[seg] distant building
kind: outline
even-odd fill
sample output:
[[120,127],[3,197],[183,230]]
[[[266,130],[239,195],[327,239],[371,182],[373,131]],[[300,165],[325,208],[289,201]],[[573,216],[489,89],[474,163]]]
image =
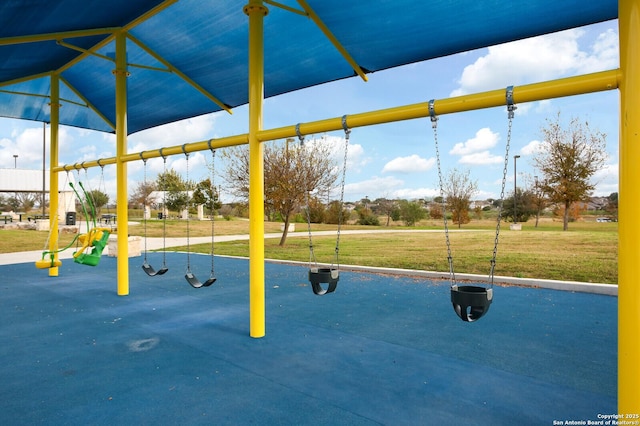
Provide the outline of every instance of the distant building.
[[[14,168],[5,169],[0,169],[0,193],[12,194],[19,193],[43,193],[43,170],[34,170]],[[59,174],[58,187],[59,200],[58,219],[61,224],[67,212],[76,212],[76,204],[77,198],[68,183],[76,183],[72,172],[67,174]],[[49,171],[46,170],[44,174],[44,191],[46,195],[50,193]]]

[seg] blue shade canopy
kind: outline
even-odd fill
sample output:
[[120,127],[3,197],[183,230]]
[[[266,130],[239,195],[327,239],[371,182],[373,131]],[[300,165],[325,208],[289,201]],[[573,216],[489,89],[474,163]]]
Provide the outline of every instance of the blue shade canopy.
[[[128,132],[132,133],[167,123],[248,103],[248,16],[242,11],[248,0],[109,0],[3,0],[0,4],[0,116],[49,122],[50,73],[60,74],[61,124],[110,132],[114,131],[115,114],[114,41],[114,33],[122,29],[127,32],[128,92]],[[367,73],[501,43],[618,18],[617,0],[537,0],[508,2],[495,0],[375,0],[366,2],[354,0],[265,1],[269,11],[264,23],[265,93],[268,97],[356,75],[356,70]],[[355,69],[318,26],[319,21],[326,27],[357,65]]]

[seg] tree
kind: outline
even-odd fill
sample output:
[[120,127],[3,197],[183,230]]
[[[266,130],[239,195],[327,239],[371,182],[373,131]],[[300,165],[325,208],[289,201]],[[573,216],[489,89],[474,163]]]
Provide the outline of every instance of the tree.
[[174,169],[170,169],[160,174],[159,173],[156,182],[158,190],[167,192],[165,202],[168,209],[175,211],[181,211],[186,207],[189,201],[189,196],[188,191],[194,188],[193,182],[183,180],[181,176]]
[[374,203],[377,207],[376,209],[379,214],[386,216],[386,226],[390,226],[390,220],[396,220],[392,217],[399,217],[399,208],[397,204],[394,200],[390,200],[386,198],[379,198],[374,201]]
[[530,190],[523,190],[517,187],[515,205],[516,209],[515,213],[517,216],[514,220],[514,200],[513,193],[509,198],[504,199],[503,204],[502,217],[513,222],[527,222],[531,216],[537,211],[534,202],[534,193]]
[[142,181],[144,182],[139,182],[129,198],[129,202],[131,205],[138,206],[142,205],[146,206],[150,205],[152,200],[149,197],[151,193],[157,190],[157,186],[156,182],[152,182],[148,181],[146,182]]
[[477,191],[477,182],[470,179],[470,171],[462,172],[456,169],[452,169],[443,183],[443,188],[446,198],[446,209],[452,213],[452,221],[457,224],[459,229],[462,224],[470,222],[469,213],[469,208],[471,199]]
[[196,185],[192,198],[193,203],[197,205],[203,205],[208,208],[213,219],[213,212],[221,207],[221,203],[220,203],[217,189],[212,186],[211,180],[208,178],[201,181]]
[[362,225],[366,225],[379,226],[380,224],[378,216],[368,207],[364,205],[362,205],[355,209],[358,215],[358,219],[357,224]]
[[[430,203],[429,208],[429,213],[431,218],[434,219],[443,219],[442,201],[437,202],[434,198],[434,201]],[[436,197],[440,198],[441,201],[441,197]]]
[[586,210],[586,203],[572,203],[568,213],[565,210],[565,204],[556,204],[553,210],[554,216],[559,217],[568,217],[568,222],[575,222],[579,220],[581,216]]
[[309,220],[310,223],[322,223],[326,221],[325,217],[326,215],[326,207],[319,198],[315,197],[310,197],[308,204],[309,212],[309,217],[307,218],[307,214],[305,210],[304,212],[305,220]]
[[427,217],[427,211],[423,207],[421,203],[414,201],[401,200],[399,204],[400,214],[400,218],[404,222],[406,226],[414,226],[419,221]]
[[540,185],[536,175],[535,180],[535,184],[532,195],[533,196],[532,201],[535,209],[536,219],[535,226],[537,229],[539,222],[540,212],[547,207],[547,200],[543,191]]
[[35,206],[35,202],[42,194],[28,192],[16,193],[16,210],[24,212],[28,212]]
[[618,194],[619,193],[615,192],[610,194],[607,198],[607,204],[605,208],[605,211],[612,216],[614,221],[618,221]]
[[[320,193],[327,193],[336,181],[338,170],[331,154],[331,146],[323,141],[318,140],[310,141],[302,147],[298,144],[290,144],[293,140],[289,139],[282,144],[275,143],[264,145],[264,186],[265,208],[267,214],[278,213],[284,222],[284,230],[279,245],[285,245],[291,215],[307,201],[307,193],[310,198]],[[249,186],[249,154],[247,146],[225,150],[223,154],[227,160],[227,165],[224,176],[228,189],[234,195],[248,200]]]
[[[96,189],[89,191],[87,195],[89,196],[94,206],[95,210],[96,217],[100,212],[102,207],[108,204],[109,198],[108,194]],[[89,213],[91,214],[90,208],[91,207],[87,206]]]
[[324,223],[329,224],[340,224],[340,220],[344,224],[349,216],[349,212],[343,208],[341,210],[341,204],[338,200],[334,200],[329,203],[325,212],[324,217]]
[[572,203],[587,200],[596,187],[591,181],[592,176],[603,167],[607,158],[606,149],[606,135],[598,130],[592,130],[587,122],[583,123],[576,118],[572,118],[568,127],[563,129],[559,112],[553,120],[547,118],[547,126],[542,129],[544,140],[542,149],[534,158],[535,165],[542,174],[541,189],[549,198],[550,202],[562,204],[563,208],[563,230],[568,230],[569,216]]

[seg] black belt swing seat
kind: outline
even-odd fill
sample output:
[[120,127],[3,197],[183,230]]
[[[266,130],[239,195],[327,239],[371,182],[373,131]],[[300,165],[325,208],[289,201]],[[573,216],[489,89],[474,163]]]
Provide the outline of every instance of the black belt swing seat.
[[493,297],[493,289],[476,286],[460,286],[456,284],[451,287],[451,302],[456,313],[463,321],[472,322],[477,320],[487,313],[491,304]]
[[[336,290],[339,279],[339,270],[330,268],[310,268],[308,275],[309,282],[311,283],[314,294],[318,295],[322,295],[333,292]],[[327,284],[327,289],[323,288],[322,284]]]
[[466,322],[475,322],[487,314],[493,300],[493,288],[494,274],[502,213],[508,162],[512,123],[516,107],[513,100],[513,85],[506,88],[506,98],[508,113],[508,128],[500,201],[496,226],[496,231],[492,258],[490,262],[489,287],[468,285],[460,286],[456,282],[449,238],[446,210],[446,205],[438,145],[437,124],[438,119],[435,113],[434,100],[429,101],[429,112],[433,129],[441,198],[442,204],[451,285],[450,290],[451,303],[455,312],[460,319]]
[[[341,189],[339,207],[339,212],[334,262],[328,267],[319,267],[315,257],[311,228],[311,221],[309,199],[309,190],[305,190],[306,204],[306,210],[309,241],[309,252],[310,252],[308,277],[312,290],[315,295],[323,295],[331,293],[336,290],[340,275],[339,251],[340,235],[343,218],[344,191],[346,174],[347,159],[350,131],[347,125],[347,116],[342,116],[342,124],[345,135],[344,140],[344,158],[342,170]],[[296,124],[296,132],[302,149],[304,146],[304,141],[305,137],[300,133],[300,124]]]
[[[162,217],[163,219],[163,262],[161,268],[158,270],[148,263],[147,254],[147,219],[146,215],[147,199],[148,195],[145,195],[144,202],[144,211],[143,215],[144,229],[144,258],[143,263],[141,266],[142,270],[150,277],[163,275],[169,270],[166,264],[166,216],[163,211]],[[145,193],[147,190],[147,159],[143,157],[144,152],[140,152],[140,157],[144,164],[144,177]],[[163,154],[163,149],[160,149],[160,155],[164,161],[164,171],[166,174],[166,158]],[[166,203],[166,191],[163,191],[163,209],[165,209]]]
[[[214,167],[215,163],[215,151],[211,145],[211,141],[209,141],[209,147],[212,153],[211,180],[211,210],[212,214],[211,221],[211,265],[209,278],[203,282],[200,281],[191,270],[190,259],[190,229],[189,224],[190,222],[188,210],[190,202],[187,202],[187,256],[187,265],[185,273],[185,280],[194,288],[209,287],[217,281],[215,274],[214,263],[214,221],[213,212],[215,201],[215,188],[213,179],[215,175],[215,171]],[[181,146],[186,158],[186,179],[189,183],[189,154],[185,148],[186,144]]]

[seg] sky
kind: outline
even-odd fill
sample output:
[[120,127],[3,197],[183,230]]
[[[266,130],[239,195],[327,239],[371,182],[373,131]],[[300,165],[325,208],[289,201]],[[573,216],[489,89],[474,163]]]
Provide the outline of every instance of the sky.
[[[264,106],[264,129],[274,128],[364,112],[514,86],[531,83],[619,68],[617,20],[472,51],[369,74],[367,83],[356,77],[325,84],[267,99]],[[356,128],[350,133],[344,201],[356,201],[366,197],[372,200],[379,197],[413,199],[434,197],[440,194],[433,132],[429,118]],[[589,124],[590,128],[605,132],[608,158],[604,169],[594,175],[595,195],[605,196],[618,191],[618,152],[619,92],[614,90],[604,92],[516,105],[507,169],[506,196],[512,193],[515,179],[518,187],[532,186],[537,173],[532,160],[542,141],[542,127],[559,113],[561,121],[566,126],[573,117]],[[453,169],[469,173],[479,188],[473,199],[499,198],[504,165],[508,123],[506,106],[440,116],[437,129],[442,172],[446,175]],[[217,112],[136,133],[128,137],[128,152],[137,152],[244,133],[248,133],[248,107],[234,108],[233,113]],[[38,122],[0,118],[0,168],[18,168],[42,170],[43,124]],[[115,135],[62,126],[60,130],[60,165],[115,156]],[[89,188],[105,191],[115,200],[115,165],[104,166],[104,177],[99,168],[82,171],[78,180],[89,181]],[[206,165],[211,162],[211,153],[204,151],[189,155],[189,178],[195,181],[209,177]],[[309,137],[322,138],[333,146],[337,164],[341,166],[344,149],[342,131]],[[143,162],[130,162],[128,167],[130,193],[144,178]],[[167,158],[167,166],[186,177],[186,159],[182,154]],[[160,158],[147,161],[147,174],[149,181],[164,169]],[[226,168],[221,155],[216,155],[216,171],[221,172]],[[222,197],[225,202],[235,200],[223,188]],[[516,175],[513,155],[519,155]],[[216,185],[223,181],[218,175]]]

